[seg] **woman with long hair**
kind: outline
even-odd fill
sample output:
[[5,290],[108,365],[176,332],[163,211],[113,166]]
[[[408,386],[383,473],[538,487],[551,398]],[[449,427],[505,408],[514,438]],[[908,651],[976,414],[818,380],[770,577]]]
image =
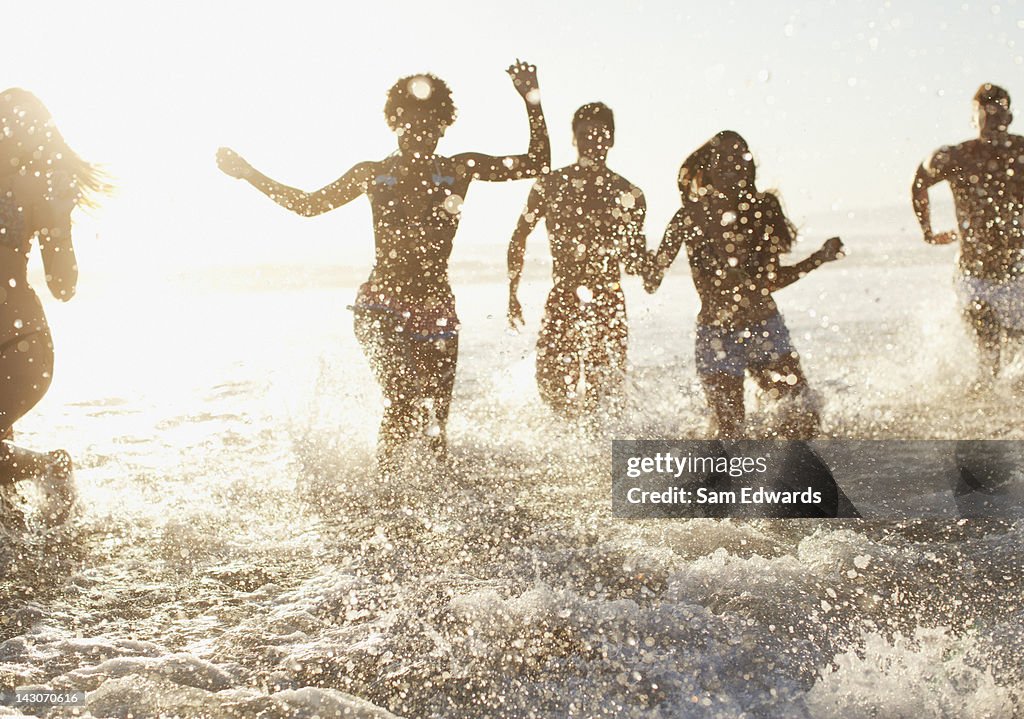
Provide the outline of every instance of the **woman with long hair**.
[[788,330],[772,295],[822,264],[842,256],[842,241],[833,237],[808,258],[794,265],[782,265],[781,256],[791,250],[796,234],[775,193],[756,189],[756,168],[746,141],[734,131],[721,131],[685,160],[678,175],[682,206],[668,226],[647,281],[650,289],[656,288],[682,245],[686,246],[694,283],[701,301],[696,334],[696,366],[720,435],[728,438],[743,435],[745,417],[743,385],[748,372],[770,398],[785,400],[785,411],[775,432],[778,437],[809,437],[818,433],[819,417]]
[[459,324],[448,276],[448,262],[467,190],[474,180],[503,181],[536,177],[550,164],[550,146],[540,101],[535,67],[518,61],[507,70],[526,106],[530,130],[529,148],[524,154],[497,157],[475,152],[446,156],[435,153],[437,143],[455,119],[456,111],[448,84],[433,75],[421,74],[400,79],[389,91],[384,109],[385,119],[397,137],[398,151],[381,160],[358,163],[333,183],[311,193],[284,185],[263,175],[233,151],[223,147],[218,154],[219,165],[226,174],[244,180],[287,209],[309,218],[343,206],[365,194],[370,202],[374,221],[375,263],[367,282],[360,287],[353,305],[355,333],[387,399],[378,439],[378,468],[384,473],[394,466],[395,450],[416,437],[424,437],[437,457],[447,456],[446,429],[458,355]]
[[107,189],[101,172],[70,149],[53,122],[51,114],[35,95],[17,87],[0,92],[0,299],[0,438],[0,487],[25,479],[38,479],[51,501],[47,509],[50,519],[61,520],[72,506],[71,461],[66,451],[35,452],[13,444],[13,425],[39,402],[51,384],[54,361],[51,335],[40,300],[27,281],[28,260],[35,240],[41,253],[47,285],[53,297],[66,302],[75,294],[78,272],[71,235],[71,212],[77,205],[92,205],[96,195]]

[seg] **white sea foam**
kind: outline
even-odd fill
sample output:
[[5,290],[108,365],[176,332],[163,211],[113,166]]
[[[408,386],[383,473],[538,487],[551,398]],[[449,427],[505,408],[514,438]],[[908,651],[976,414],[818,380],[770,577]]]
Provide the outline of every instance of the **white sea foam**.
[[[6,529],[0,559],[0,684],[86,689],[93,716],[325,716],[386,716],[711,717],[934,716],[1020,716],[1024,621],[1020,580],[1022,522],[923,522],[615,521],[608,515],[608,447],[612,438],[701,436],[707,427],[702,395],[694,377],[692,326],[696,303],[686,271],[673,271],[660,294],[648,299],[631,279],[625,284],[632,324],[630,398],[622,412],[588,427],[567,427],[543,410],[531,382],[533,345],[545,287],[534,271],[521,289],[529,327],[518,337],[505,333],[505,291],[500,255],[493,265],[473,267],[478,284],[456,287],[463,326],[460,366],[450,425],[452,466],[439,465],[411,452],[401,478],[386,486],[375,479],[372,450],[381,401],[348,326],[351,288],[230,292],[154,307],[130,337],[98,336],[94,316],[112,316],[124,298],[83,295],[71,314],[54,316],[54,334],[67,346],[104,346],[103,357],[123,356],[127,367],[66,357],[48,399],[18,427],[19,441],[41,448],[66,446],[75,458],[85,513],[59,538]],[[916,247],[891,267],[862,252],[778,294],[811,383],[822,393],[824,429],[837,437],[1020,437],[1019,398],[1002,392],[968,397],[972,358],[953,305],[947,260]],[[174,376],[150,377],[145,351],[159,352]],[[927,499],[937,509],[953,507],[951,488]],[[165,338],[190,335],[185,346]]]

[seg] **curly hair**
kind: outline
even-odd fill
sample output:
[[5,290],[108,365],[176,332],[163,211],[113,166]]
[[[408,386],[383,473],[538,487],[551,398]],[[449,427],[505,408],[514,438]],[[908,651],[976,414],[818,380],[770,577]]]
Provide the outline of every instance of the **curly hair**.
[[442,130],[448,127],[454,122],[457,113],[449,86],[441,79],[431,74],[420,74],[400,78],[388,91],[384,111],[385,117],[389,127],[394,131],[413,123],[428,122],[434,123]]
[[[95,207],[95,196],[108,193],[111,189],[101,168],[82,159],[70,148],[57,128],[49,111],[39,98],[29,91],[15,87],[0,92],[0,122],[2,129],[0,140],[0,158],[16,160],[28,169],[33,169],[47,181],[47,196],[64,194],[70,190],[75,195],[76,205]],[[13,146],[6,144],[13,141]]]

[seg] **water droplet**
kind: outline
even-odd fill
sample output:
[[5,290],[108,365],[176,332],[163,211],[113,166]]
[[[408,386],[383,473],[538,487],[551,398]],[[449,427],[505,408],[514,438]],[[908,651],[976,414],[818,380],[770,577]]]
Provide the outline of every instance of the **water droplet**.
[[411,79],[408,84],[408,91],[416,98],[420,100],[427,100],[431,95],[433,90],[431,82],[428,78],[422,76],[418,76]]
[[461,210],[463,202],[463,198],[455,193],[446,198],[443,204],[443,208],[450,214],[458,214]]

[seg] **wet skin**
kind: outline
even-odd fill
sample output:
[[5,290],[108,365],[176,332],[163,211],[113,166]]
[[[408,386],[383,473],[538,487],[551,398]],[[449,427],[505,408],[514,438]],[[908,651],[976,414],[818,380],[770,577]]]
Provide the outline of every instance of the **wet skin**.
[[[538,176],[550,163],[550,147],[539,97],[536,67],[519,61],[507,70],[525,103],[530,127],[530,145],[526,154],[499,156],[470,152],[449,157],[436,154],[436,146],[445,130],[434,118],[412,116],[398,132],[398,152],[382,160],[360,162],[334,182],[312,193],[283,185],[257,171],[236,153],[224,147],[218,153],[218,164],[227,175],[244,179],[286,209],[311,218],[342,206],[363,195],[369,199],[374,220],[375,264],[367,284],[371,292],[400,306],[427,309],[454,306],[448,275],[448,263],[463,201],[473,180],[498,182]],[[424,414],[427,399],[440,430],[430,444],[440,456],[446,452],[445,427],[457,358],[457,336],[411,348],[411,341],[394,335],[403,329],[384,316],[372,320],[358,312],[356,331],[389,403],[381,426],[378,456],[382,466],[389,465],[394,449],[424,429],[428,420]]]

